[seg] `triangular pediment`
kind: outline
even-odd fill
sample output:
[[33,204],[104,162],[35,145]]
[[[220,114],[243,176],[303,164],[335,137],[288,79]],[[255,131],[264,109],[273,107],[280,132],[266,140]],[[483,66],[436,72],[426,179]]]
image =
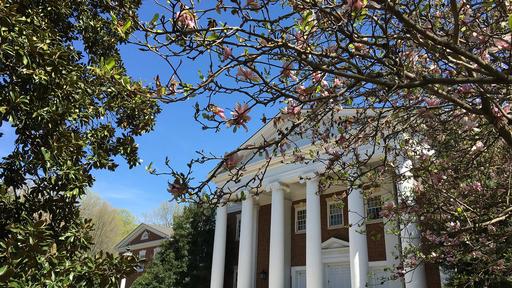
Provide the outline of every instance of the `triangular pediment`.
[[331,237],[331,238],[322,243],[322,249],[329,249],[348,248],[349,246],[349,242],[333,237]]

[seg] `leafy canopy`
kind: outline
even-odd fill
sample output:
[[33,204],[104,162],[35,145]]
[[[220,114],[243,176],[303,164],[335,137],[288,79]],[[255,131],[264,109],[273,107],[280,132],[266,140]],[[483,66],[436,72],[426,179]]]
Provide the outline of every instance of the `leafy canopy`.
[[128,273],[133,266],[133,259],[120,259],[111,254],[91,256],[87,253],[91,246],[90,221],[79,218],[78,200],[93,183],[92,169],[116,169],[115,157],[119,156],[125,159],[131,168],[139,163],[135,137],[152,130],[159,107],[147,89],[127,76],[119,55],[118,45],[124,43],[134,29],[133,24],[140,1],[81,1],[77,0],[65,1],[40,0],[0,1],[0,125],[11,125],[16,133],[15,147],[0,161],[0,282],[12,287],[116,287],[120,276]]

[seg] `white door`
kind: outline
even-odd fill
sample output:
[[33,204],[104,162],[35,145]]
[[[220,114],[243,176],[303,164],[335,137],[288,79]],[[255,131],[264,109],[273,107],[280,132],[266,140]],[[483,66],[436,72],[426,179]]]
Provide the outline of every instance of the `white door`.
[[295,283],[294,287],[297,288],[306,288],[306,271],[304,270],[297,270],[294,277],[295,277],[294,281]]
[[326,264],[326,288],[351,288],[350,273],[350,267],[346,264]]

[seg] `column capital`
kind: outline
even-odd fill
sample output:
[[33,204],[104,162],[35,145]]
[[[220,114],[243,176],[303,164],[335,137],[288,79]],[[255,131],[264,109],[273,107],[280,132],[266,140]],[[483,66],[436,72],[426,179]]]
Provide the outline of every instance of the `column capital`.
[[299,182],[301,183],[305,183],[309,181],[319,181],[319,175],[315,172],[309,172],[311,173],[307,173],[300,177]]
[[289,192],[289,187],[285,184],[279,181],[274,181],[265,184],[265,190],[271,192],[278,190],[281,190],[286,193],[287,192]]

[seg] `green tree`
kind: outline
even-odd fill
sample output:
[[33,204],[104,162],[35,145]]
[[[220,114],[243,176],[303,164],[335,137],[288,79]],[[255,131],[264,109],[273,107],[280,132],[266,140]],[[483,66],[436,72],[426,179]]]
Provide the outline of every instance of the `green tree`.
[[111,254],[89,255],[91,222],[79,216],[78,200],[93,183],[94,179],[91,173],[93,169],[116,169],[115,157],[123,157],[131,168],[139,163],[135,137],[152,130],[159,107],[147,89],[127,76],[117,46],[123,43],[134,29],[131,24],[141,1],[79,0],[62,1],[46,0],[7,0],[0,3],[0,125],[10,124],[16,131],[15,148],[0,161],[0,264],[0,286],[19,287],[116,287],[121,276],[126,275],[135,264],[131,257],[119,258]]
[[91,234],[93,243],[90,250],[90,254],[95,254],[101,251],[116,253],[114,247],[119,241],[136,227],[136,217],[127,210],[123,209],[117,209],[113,207],[96,193],[92,192],[88,192],[80,201],[80,210],[81,216],[87,219],[91,219],[92,224],[94,225]]
[[191,205],[183,209],[182,213],[175,216],[173,224],[173,235],[169,241],[165,242],[161,250],[143,275],[135,281],[132,287],[137,288],[162,288],[167,287],[182,288],[205,287],[209,286],[214,233],[215,224],[214,217],[214,210],[211,208],[203,208],[195,205]]

